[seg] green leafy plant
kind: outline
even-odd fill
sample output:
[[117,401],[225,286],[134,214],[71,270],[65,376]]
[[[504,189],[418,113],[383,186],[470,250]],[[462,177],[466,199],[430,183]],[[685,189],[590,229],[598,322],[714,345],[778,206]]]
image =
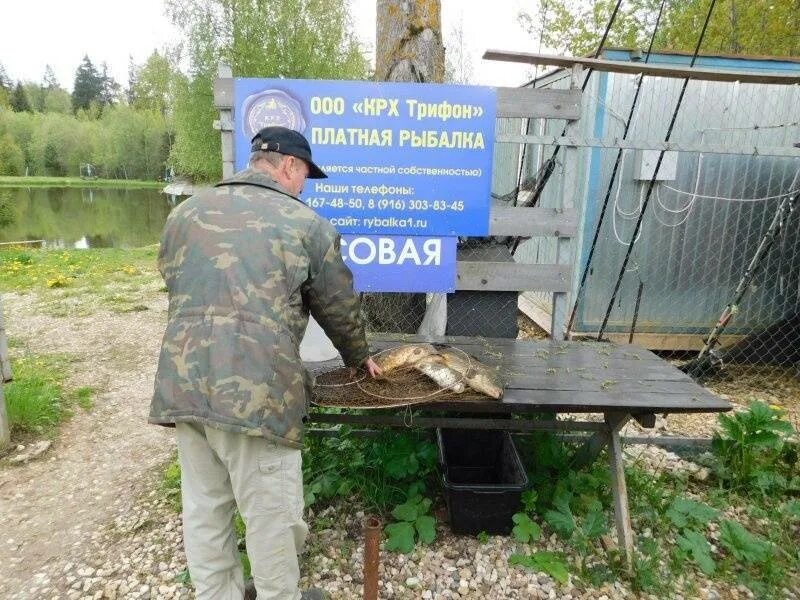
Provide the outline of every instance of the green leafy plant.
[[752,534],[739,523],[731,520],[723,520],[720,525],[720,544],[730,552],[735,559],[747,564],[764,564],[773,554],[772,547],[768,542],[757,536]]
[[530,555],[516,554],[512,554],[509,559],[509,564],[517,566],[521,566],[531,570],[545,572],[559,582],[563,584],[567,583],[569,576],[569,570],[566,561],[559,555],[552,552],[540,551]]
[[733,486],[744,487],[753,486],[765,493],[773,489],[783,489],[792,481],[797,462],[796,444],[787,445],[791,436],[796,434],[792,424],[783,419],[784,414],[782,410],[772,407],[761,401],[753,401],[747,411],[741,411],[728,415],[723,414],[718,417],[721,431],[715,434],[712,443],[712,449],[718,461],[716,470],[719,477]]
[[686,530],[676,538],[678,547],[689,555],[705,575],[711,575],[715,572],[716,566],[715,562],[711,555],[711,548],[709,543],[705,536],[698,532],[691,530]]
[[431,500],[418,496],[414,496],[404,503],[398,506],[392,511],[392,515],[399,522],[389,524],[384,528],[387,535],[386,549],[403,553],[410,553],[414,549],[417,540],[430,545],[436,538],[436,518],[428,514],[431,506]]
[[512,519],[515,524],[512,530],[512,534],[517,541],[524,543],[528,543],[531,541],[538,540],[541,536],[541,529],[538,524],[531,520],[529,516],[523,513],[517,513],[513,515]]
[[488,543],[489,539],[489,534],[485,531],[481,531],[477,536],[477,538],[480,544],[484,545]]
[[715,520],[719,515],[718,511],[703,503],[681,497],[676,497],[670,505],[665,514],[666,516],[677,528],[682,529],[692,525],[703,526],[710,521]]

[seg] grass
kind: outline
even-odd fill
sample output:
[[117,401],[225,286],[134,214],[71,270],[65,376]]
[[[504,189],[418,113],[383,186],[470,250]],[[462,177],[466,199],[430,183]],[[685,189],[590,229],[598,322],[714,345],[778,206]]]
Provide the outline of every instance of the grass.
[[59,250],[12,247],[0,249],[0,292],[38,292],[41,310],[54,316],[68,316],[92,313],[101,307],[120,313],[147,310],[146,300],[162,286],[155,264],[158,248],[154,245],[141,248],[129,249],[110,248],[106,249]]
[[64,385],[72,359],[67,354],[27,355],[12,357],[13,381],[4,385],[4,390],[13,445],[35,437],[52,437],[62,422],[73,414],[76,405],[87,411],[92,407],[94,388],[84,387],[73,391],[65,390]]
[[106,179],[94,179],[90,180],[77,177],[32,177],[0,176],[0,187],[63,187],[96,188],[110,187],[115,188],[162,188],[167,184],[162,181],[157,181]]

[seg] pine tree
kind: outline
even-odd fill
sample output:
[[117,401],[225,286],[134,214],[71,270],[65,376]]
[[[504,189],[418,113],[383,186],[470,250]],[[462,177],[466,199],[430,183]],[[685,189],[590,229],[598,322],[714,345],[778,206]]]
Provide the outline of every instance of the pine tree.
[[103,77],[98,72],[87,55],[85,56],[77,69],[73,89],[72,98],[73,110],[88,109],[92,103],[102,104],[103,99],[104,85]]
[[18,82],[11,96],[10,102],[12,110],[16,112],[32,112],[31,107],[24,89],[21,83]]
[[102,84],[101,103],[104,106],[114,104],[117,100],[121,87],[108,73],[108,66],[106,62],[101,63],[102,74],[100,75]]

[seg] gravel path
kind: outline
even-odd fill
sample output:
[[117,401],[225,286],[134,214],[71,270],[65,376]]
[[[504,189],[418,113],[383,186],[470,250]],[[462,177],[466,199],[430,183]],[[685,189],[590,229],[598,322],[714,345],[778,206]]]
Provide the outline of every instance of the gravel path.
[[[35,353],[68,352],[78,357],[68,387],[93,386],[101,391],[90,414],[81,412],[65,425],[51,449],[41,460],[18,467],[0,467],[0,599],[67,598],[191,598],[191,587],[181,579],[185,569],[179,517],[157,490],[162,469],[175,450],[170,430],[145,425],[159,345],[165,321],[166,302],[163,295],[153,297],[146,312],[122,314],[101,311],[89,317],[53,318],[35,313],[31,297],[9,294],[3,297],[10,335]],[[589,598],[600,600],[637,597],[624,583],[592,588],[575,581],[562,586],[543,573],[532,573],[507,565],[510,554],[524,549],[508,538],[492,537],[483,545],[475,538],[454,536],[441,524],[437,540],[431,547],[419,547],[409,556],[381,553],[381,598],[486,598],[490,599]],[[363,540],[360,529],[364,514],[344,504],[307,516],[312,529],[304,561],[302,585],[323,587],[336,599],[360,599]],[[631,458],[647,469],[682,469],[701,479],[703,470],[666,451],[648,446],[631,447]],[[747,598],[753,596],[744,588],[722,588],[704,580],[697,581],[700,598]],[[712,419],[702,415],[687,428],[692,435],[707,433]],[[523,550],[565,550],[556,536]],[[319,530],[322,522],[336,522],[336,527]],[[677,430],[662,429],[662,433],[681,433]]]
[[[67,383],[68,387],[92,386],[99,390],[94,409],[88,413],[80,411],[65,424],[50,450],[41,459],[22,466],[0,468],[0,591],[0,598],[6,598],[38,581],[36,573],[61,559],[76,554],[104,524],[131,509],[140,491],[147,488],[143,476],[168,459],[174,443],[168,430],[146,425],[145,421],[152,390],[156,356],[165,324],[166,304],[163,295],[155,297],[146,313],[115,314],[103,311],[87,317],[55,318],[37,314],[31,295],[6,294],[3,299],[9,335],[27,350],[37,353],[68,352],[77,359]],[[50,597],[45,594],[23,597]]]

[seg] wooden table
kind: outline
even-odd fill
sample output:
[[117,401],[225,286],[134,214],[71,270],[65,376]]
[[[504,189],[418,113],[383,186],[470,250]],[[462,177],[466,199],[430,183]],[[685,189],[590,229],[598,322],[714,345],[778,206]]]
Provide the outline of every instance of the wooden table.
[[[429,342],[447,344],[465,351],[490,367],[499,366],[505,382],[505,390],[503,400],[443,401],[413,405],[413,414],[404,408],[387,409],[367,414],[331,414],[311,412],[308,420],[313,423],[339,423],[401,427],[499,429],[511,431],[587,431],[593,433],[577,454],[577,462],[583,464],[594,459],[608,445],[616,525],[621,548],[630,562],[632,555],[633,543],[620,438],[620,430],[632,419],[647,427],[654,427],[656,413],[708,413],[728,411],[732,406],[696,383],[687,375],[649,351],[634,345],[620,345],[592,342],[565,342],[457,337],[430,337],[397,335],[371,339],[371,346],[376,351],[404,343]],[[600,413],[604,421],[553,420],[514,420],[512,416],[536,413]],[[336,362],[307,364],[312,373],[332,368]]]

